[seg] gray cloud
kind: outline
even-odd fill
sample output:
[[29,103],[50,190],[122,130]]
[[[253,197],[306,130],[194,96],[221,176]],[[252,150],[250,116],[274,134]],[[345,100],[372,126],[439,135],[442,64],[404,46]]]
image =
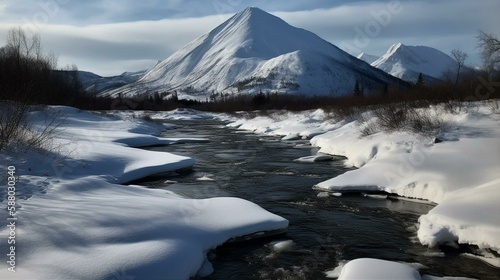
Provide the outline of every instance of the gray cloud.
[[5,0],[0,6],[0,45],[4,44],[6,30],[16,24],[24,24],[23,19],[31,19],[37,13],[44,12],[39,3],[47,3],[51,1],[62,1],[58,13],[48,18],[48,24],[40,25],[38,29],[42,36],[45,48],[59,54],[60,65],[76,63],[80,69],[93,71],[102,75],[108,75],[150,67],[158,60],[164,59],[184,45],[215,27],[234,13],[240,11],[246,6],[258,6],[282,18],[291,24],[314,32],[330,42],[354,54],[358,51],[382,55],[392,43],[400,42],[410,45],[426,45],[437,48],[448,53],[454,48],[460,48],[468,52],[470,56],[469,63],[479,63],[476,46],[475,36],[478,30],[500,34],[500,20],[496,12],[500,10],[500,1],[494,0],[471,1],[465,0],[419,1],[400,1],[400,12],[391,15],[390,21],[378,30],[372,28],[372,36],[368,36],[369,42],[361,46],[354,44],[360,30],[366,33],[366,27],[376,21],[376,15],[388,10],[389,1],[337,1],[315,0],[308,1],[220,0],[163,1],[157,0],[133,1],[91,0],[86,1],[66,0],[29,0],[25,1]]

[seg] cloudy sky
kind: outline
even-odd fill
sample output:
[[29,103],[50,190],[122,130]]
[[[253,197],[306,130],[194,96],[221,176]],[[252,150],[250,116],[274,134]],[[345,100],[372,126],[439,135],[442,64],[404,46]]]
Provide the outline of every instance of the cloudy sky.
[[272,0],[126,0],[0,0],[0,46],[5,44],[7,29],[19,26],[29,33],[36,32],[41,35],[44,49],[58,55],[59,68],[75,63],[80,70],[91,71],[104,76],[115,75],[127,71],[134,71],[149,68],[199,36],[211,30],[234,14],[249,6],[255,6],[280,17],[292,25],[309,30],[354,55],[363,52],[381,56],[392,44],[399,42],[408,45],[427,45],[448,53],[455,47],[469,53],[468,64],[480,64],[475,36],[479,30],[500,35],[500,0],[397,0],[393,1],[335,0]]

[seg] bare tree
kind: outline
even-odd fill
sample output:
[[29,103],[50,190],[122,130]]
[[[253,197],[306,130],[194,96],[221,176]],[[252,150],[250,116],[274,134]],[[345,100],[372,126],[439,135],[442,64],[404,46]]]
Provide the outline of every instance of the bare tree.
[[10,53],[15,55],[19,61],[23,58],[31,59],[35,61],[42,62],[42,61],[51,69],[56,69],[57,65],[57,56],[51,53],[44,55],[41,45],[41,38],[39,34],[34,34],[29,38],[24,31],[20,28],[13,28],[8,31],[7,38],[7,43],[5,47],[6,51]]
[[13,28],[8,31],[7,38],[7,48],[16,52],[21,56],[28,57],[36,59],[41,59],[42,57],[41,40],[39,35],[35,34],[30,38],[27,37],[25,32],[20,28]]
[[495,65],[500,63],[500,41],[495,35],[491,33],[489,34],[484,32],[480,30],[478,35],[476,36],[478,40],[478,47],[481,48],[481,55],[483,62],[483,66],[488,73]]
[[457,86],[460,77],[461,71],[465,65],[465,61],[468,56],[465,52],[458,49],[453,49],[451,52],[451,54],[456,64],[456,75],[454,85]]

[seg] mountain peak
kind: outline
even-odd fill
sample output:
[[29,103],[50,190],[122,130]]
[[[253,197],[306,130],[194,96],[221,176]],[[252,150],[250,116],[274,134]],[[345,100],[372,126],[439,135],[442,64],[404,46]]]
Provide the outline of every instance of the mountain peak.
[[308,94],[341,94],[350,93],[357,80],[362,81],[362,85],[366,90],[382,88],[396,79],[356,59],[310,31],[291,26],[283,20],[256,7],[249,7],[230,18],[209,32],[199,37],[151,69],[138,81],[128,86],[104,93],[108,95],[125,94],[135,95],[143,93],[147,87],[147,93],[178,90],[181,97],[188,99],[204,99],[211,92],[233,94],[240,93],[253,93],[261,91]]
[[256,7],[247,7],[246,9],[234,15],[228,22],[231,25],[244,26],[249,27],[250,24],[253,28],[257,27],[260,28],[264,28],[265,25],[270,25],[266,27],[269,28],[275,25],[279,25],[284,23],[284,21],[277,17],[271,14]]
[[211,32],[207,38],[206,41],[211,43],[216,48],[223,48],[226,53],[231,53],[234,57],[243,58],[251,58],[268,59],[299,50],[321,49],[331,51],[332,45],[323,40],[316,35],[310,32],[290,25],[282,19],[255,7],[249,7],[244,10],[236,14]]
[[246,8],[241,12],[239,13],[244,13],[246,14],[251,13],[249,14],[258,13],[266,13],[266,14],[268,13],[264,11],[257,7],[255,7],[251,6]]
[[387,53],[394,53],[399,50],[403,50],[406,46],[400,42],[399,43],[393,44],[389,49]]
[[371,65],[384,71],[394,76],[410,82],[415,82],[420,72],[421,73],[433,79],[439,79],[444,71],[448,70],[453,64],[453,59],[446,54],[436,49],[425,46],[408,46],[401,43],[397,43],[392,45],[384,55],[374,62]]

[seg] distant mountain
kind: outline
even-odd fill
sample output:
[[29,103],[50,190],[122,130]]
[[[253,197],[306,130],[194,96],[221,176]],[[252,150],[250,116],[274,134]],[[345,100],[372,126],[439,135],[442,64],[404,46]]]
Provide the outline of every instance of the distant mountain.
[[78,71],[78,77],[86,91],[91,92],[95,92],[97,93],[118,88],[131,83],[138,81],[145,74],[147,70],[141,70],[143,71],[131,72],[125,72],[120,75],[116,76],[106,77],[102,77],[96,74],[90,72],[82,71]]
[[377,56],[365,53],[362,53],[358,55],[357,58],[366,62],[369,64],[373,63],[375,61],[380,57],[378,56]]
[[400,83],[401,81],[355,58],[309,31],[291,26],[279,18],[256,8],[248,8],[229,19],[208,33],[196,39],[151,69],[138,81],[114,90],[105,91],[104,95],[116,96],[120,93],[126,96],[157,92],[168,92],[177,91],[180,98],[204,99],[212,93],[243,94],[266,91],[312,95],[351,94],[357,81],[368,92],[382,89],[389,84]]
[[444,72],[454,67],[455,62],[450,56],[434,48],[423,46],[408,46],[398,43],[391,46],[385,54],[371,64],[372,66],[382,70],[394,76],[410,82],[416,82],[419,72],[423,74],[424,80],[429,80],[433,81],[441,79]]

